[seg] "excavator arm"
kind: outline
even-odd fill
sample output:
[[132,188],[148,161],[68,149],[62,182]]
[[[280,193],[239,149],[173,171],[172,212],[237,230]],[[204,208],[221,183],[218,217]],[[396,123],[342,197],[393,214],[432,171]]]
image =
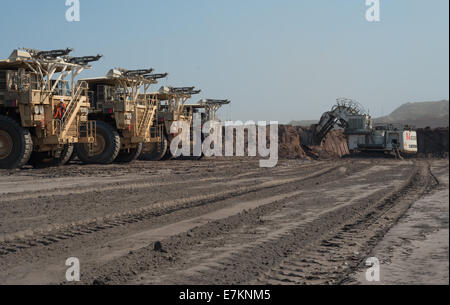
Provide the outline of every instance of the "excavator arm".
[[314,144],[319,145],[325,137],[334,127],[337,119],[333,112],[327,112],[322,115],[321,119],[317,125],[313,125],[313,134]]
[[318,124],[312,126],[313,132],[313,140],[315,145],[320,145],[322,141],[331,130],[337,126],[343,128],[347,128],[349,119],[350,116],[359,115],[364,115],[365,112],[362,106],[357,102],[350,99],[344,99],[342,98],[337,100],[337,105],[334,106],[332,110],[323,114]]

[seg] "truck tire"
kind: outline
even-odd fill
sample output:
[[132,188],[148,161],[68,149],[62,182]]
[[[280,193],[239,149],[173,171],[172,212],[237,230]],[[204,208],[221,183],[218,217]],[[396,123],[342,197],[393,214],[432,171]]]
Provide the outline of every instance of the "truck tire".
[[28,163],[35,168],[43,168],[57,166],[62,166],[68,163],[74,151],[74,145],[64,145],[64,147],[60,153],[59,157],[54,157],[48,154],[50,152],[33,152]]
[[[204,155],[203,150],[203,145],[202,147],[202,151],[200,156],[181,156],[175,159],[178,160],[183,160],[194,161],[198,161],[202,159],[203,159]],[[191,152],[195,151],[194,150],[193,143],[191,143]],[[203,141],[204,140],[202,136],[202,143]]]
[[165,154],[162,158],[161,160],[166,161],[175,159],[174,158],[174,157],[171,152],[170,149],[167,149],[167,150]]
[[197,156],[183,157],[178,158],[177,160],[182,160],[195,161],[199,161],[203,159],[204,157],[203,153],[201,156]]
[[141,155],[143,147],[143,143],[139,143],[137,147],[128,150],[120,151],[119,154],[116,159],[115,162],[120,163],[129,163],[134,161]]
[[24,166],[29,161],[33,148],[32,138],[28,130],[23,128],[14,120],[8,117],[0,115],[0,169],[12,169]]
[[168,149],[168,142],[167,138],[164,134],[162,137],[161,143],[150,143],[145,145],[144,147],[144,151],[141,155],[140,160],[149,161],[161,161],[166,154]]
[[94,143],[93,151],[92,156],[89,152],[89,144],[76,144],[76,152],[79,159],[81,161],[88,164],[109,164],[113,162],[117,157],[120,151],[121,144],[120,137],[117,131],[110,125],[102,121],[96,121],[96,128],[97,132],[96,137],[96,143]]
[[77,155],[75,145],[72,153],[72,154],[69,159],[68,162],[68,163],[76,160],[77,159]]

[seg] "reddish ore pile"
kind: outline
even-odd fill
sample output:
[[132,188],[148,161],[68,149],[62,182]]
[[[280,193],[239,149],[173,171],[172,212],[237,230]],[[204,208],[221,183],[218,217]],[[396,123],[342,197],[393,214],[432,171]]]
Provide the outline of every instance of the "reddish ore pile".
[[299,159],[308,158],[318,159],[339,158],[350,153],[349,150],[347,140],[342,130],[336,130],[329,133],[320,146],[312,146],[307,144],[312,143],[312,130],[308,128],[285,125],[279,125],[279,158]]
[[[278,125],[279,147],[279,158],[284,159],[322,159],[339,158],[350,153],[345,135],[339,130],[330,132],[323,141],[321,145],[315,146],[310,145],[312,142],[312,129],[308,128],[286,125]],[[246,157],[248,154],[248,131],[244,130],[244,151]],[[266,143],[270,144],[270,128],[267,126],[266,135]],[[223,129],[223,153],[225,153],[225,129]],[[234,142],[234,147],[233,151],[236,155],[236,142]],[[236,136],[236,132],[234,132],[234,136]]]

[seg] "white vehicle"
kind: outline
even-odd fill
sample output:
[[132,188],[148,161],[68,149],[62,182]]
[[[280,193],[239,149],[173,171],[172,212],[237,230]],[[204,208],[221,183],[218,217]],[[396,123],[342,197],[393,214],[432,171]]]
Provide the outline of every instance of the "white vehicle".
[[417,132],[409,129],[393,127],[392,125],[377,126],[370,134],[355,134],[350,131],[352,130],[345,130],[348,135],[349,147],[350,151],[380,151],[389,153],[392,152],[397,153],[397,151],[402,154],[413,154],[417,153]]
[[410,126],[403,127],[398,124],[377,124],[374,128],[372,119],[363,109],[358,103],[348,99],[338,99],[337,104],[331,111],[324,113],[319,123],[314,126],[314,134],[313,136],[315,144],[320,144],[325,137],[327,133],[337,126],[344,129],[345,133],[348,137],[349,147],[350,151],[355,152],[362,152],[375,151],[393,154],[399,157],[403,155],[418,153],[417,134]]

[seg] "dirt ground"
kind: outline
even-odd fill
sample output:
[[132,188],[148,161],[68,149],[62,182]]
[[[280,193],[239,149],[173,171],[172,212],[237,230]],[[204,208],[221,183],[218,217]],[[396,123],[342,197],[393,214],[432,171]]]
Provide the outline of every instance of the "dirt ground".
[[434,269],[446,260],[446,269],[441,272],[428,272],[428,278],[448,282],[448,194],[448,159],[418,159],[401,161],[390,159],[348,159],[328,161],[296,160],[281,160],[277,167],[271,169],[259,168],[258,160],[243,159],[210,159],[195,161],[136,162],[132,164],[99,166],[74,164],[60,168],[19,170],[10,172],[0,170],[0,284],[65,284],[66,258],[77,257],[81,264],[81,284],[330,284],[365,283],[357,280],[366,257],[379,256],[383,264],[389,259],[391,267],[382,270],[389,275],[389,283],[404,283],[409,274],[416,274],[432,265]]
[[354,276],[354,280],[360,284],[392,284],[425,285],[429,284],[444,285],[449,285],[449,193],[448,189],[449,181],[449,171],[437,161],[432,167],[432,172],[437,176],[440,183],[436,191],[426,195],[416,202],[412,206],[400,220],[383,238],[370,255],[380,260],[380,282],[366,282],[364,266]]

